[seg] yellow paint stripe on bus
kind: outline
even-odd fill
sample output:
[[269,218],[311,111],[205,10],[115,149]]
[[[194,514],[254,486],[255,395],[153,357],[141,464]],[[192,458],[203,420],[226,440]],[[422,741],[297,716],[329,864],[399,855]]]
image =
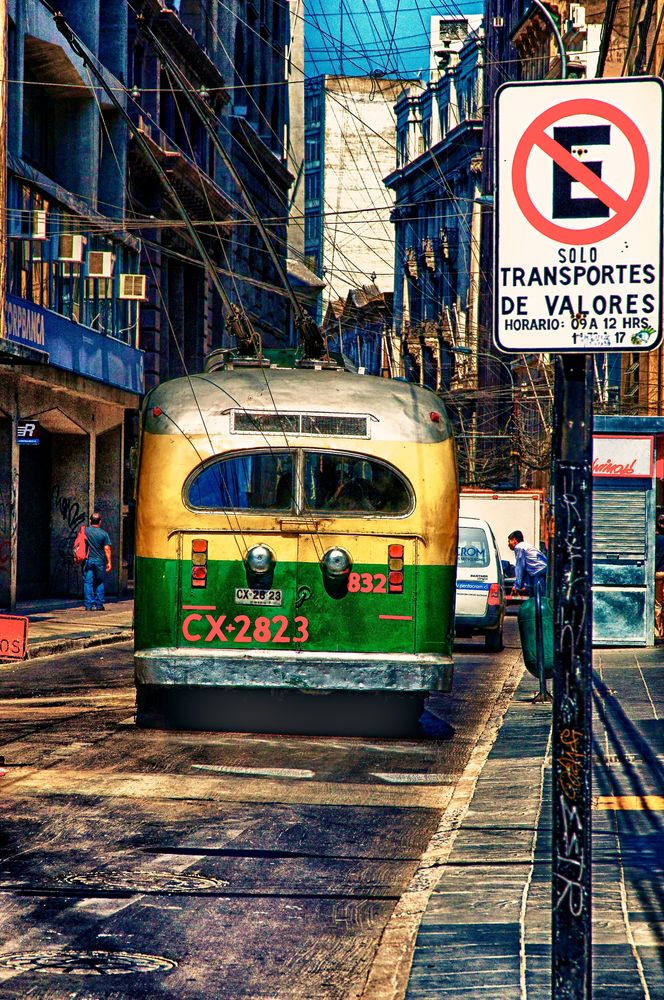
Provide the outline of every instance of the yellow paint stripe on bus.
[[[458,504],[456,481],[450,479],[450,469],[454,467],[454,448],[452,440],[414,447],[411,442],[351,442],[347,440],[324,438],[327,448],[388,461],[398,467],[412,484],[416,497],[416,509],[407,517],[332,516],[330,511],[310,517],[315,535],[331,539],[330,544],[341,544],[335,536],[354,534],[367,536],[367,544],[373,547],[369,530],[398,540],[402,535],[423,538],[427,544],[419,559],[429,565],[450,565],[456,561],[456,527]],[[269,536],[282,533],[283,512],[274,515],[245,512],[206,512],[190,510],[183,505],[182,489],[188,475],[210,452],[210,443],[202,440],[194,449],[188,439],[178,436],[145,434],[142,441],[141,474],[143,484],[137,509],[136,556],[165,559],[174,558],[173,548],[168,537],[168,529],[191,533],[217,532],[231,536],[230,555],[215,554],[214,558],[238,558],[238,538],[259,535],[269,544]],[[220,453],[247,446],[245,442],[226,440],[218,445]],[[375,557],[358,553],[354,558],[361,562],[375,562]],[[310,560],[319,561],[320,553],[312,549]],[[301,531],[294,528],[291,538],[296,540]],[[431,482],[441,485],[431,493]],[[299,561],[310,561],[301,551]],[[164,519],[164,511],[170,512],[168,524]],[[167,466],[169,475],[162,475]],[[312,448],[311,440],[305,446]]]
[[618,796],[599,796],[596,800],[595,809],[600,810],[631,811],[664,811],[664,795],[645,795],[641,796],[635,795],[620,795]]

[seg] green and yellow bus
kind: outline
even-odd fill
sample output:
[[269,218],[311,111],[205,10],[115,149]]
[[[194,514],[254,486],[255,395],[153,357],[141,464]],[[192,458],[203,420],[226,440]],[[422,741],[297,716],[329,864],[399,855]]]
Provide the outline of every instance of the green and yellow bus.
[[286,368],[266,362],[253,366],[219,365],[204,373],[163,383],[149,393],[143,406],[136,512],[135,667],[138,724],[256,731],[379,734],[411,732],[427,692],[451,687],[458,501],[455,449],[449,422],[439,397],[420,386],[343,371]]

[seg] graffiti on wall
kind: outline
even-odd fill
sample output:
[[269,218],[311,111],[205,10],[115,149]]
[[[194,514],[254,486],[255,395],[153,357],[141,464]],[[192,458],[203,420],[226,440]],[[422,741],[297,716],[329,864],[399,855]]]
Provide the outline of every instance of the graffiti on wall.
[[65,493],[59,484],[54,484],[52,491],[52,524],[53,540],[52,547],[55,563],[52,571],[62,590],[67,593],[77,590],[80,584],[81,566],[73,563],[72,551],[75,538],[80,526],[87,521],[86,509],[76,497]]
[[17,473],[13,471],[10,491],[0,490],[0,579],[5,581],[9,578],[12,546],[17,531],[17,521],[11,514],[16,508],[17,499],[18,479]]

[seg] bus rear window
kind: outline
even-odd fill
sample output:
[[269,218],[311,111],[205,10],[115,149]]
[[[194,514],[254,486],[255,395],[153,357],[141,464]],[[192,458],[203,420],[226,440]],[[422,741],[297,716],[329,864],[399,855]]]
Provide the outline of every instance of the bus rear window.
[[489,543],[485,532],[482,528],[459,526],[458,566],[479,568],[488,566],[490,561],[490,554]]
[[400,474],[381,462],[362,458],[355,455],[346,455],[327,452],[306,452],[304,458],[304,495],[306,509],[313,511],[337,511],[347,513],[369,513],[391,515],[406,514],[412,507],[411,493]]
[[208,465],[195,475],[188,486],[187,499],[190,507],[204,509],[229,509],[258,511],[291,510],[293,503],[293,477],[291,456],[288,452],[270,453],[245,453],[232,456]]

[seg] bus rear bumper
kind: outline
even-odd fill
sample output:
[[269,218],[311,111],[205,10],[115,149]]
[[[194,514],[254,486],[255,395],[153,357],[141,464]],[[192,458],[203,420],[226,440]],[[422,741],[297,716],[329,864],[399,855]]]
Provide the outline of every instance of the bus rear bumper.
[[195,649],[156,648],[136,652],[134,656],[135,680],[138,687],[144,686],[234,688],[275,688],[316,692],[349,691],[408,692],[424,694],[429,691],[449,692],[452,686],[453,666],[451,657],[438,654],[374,654],[285,652],[277,656],[268,650],[256,650],[249,654],[227,653],[222,650],[199,651]]

